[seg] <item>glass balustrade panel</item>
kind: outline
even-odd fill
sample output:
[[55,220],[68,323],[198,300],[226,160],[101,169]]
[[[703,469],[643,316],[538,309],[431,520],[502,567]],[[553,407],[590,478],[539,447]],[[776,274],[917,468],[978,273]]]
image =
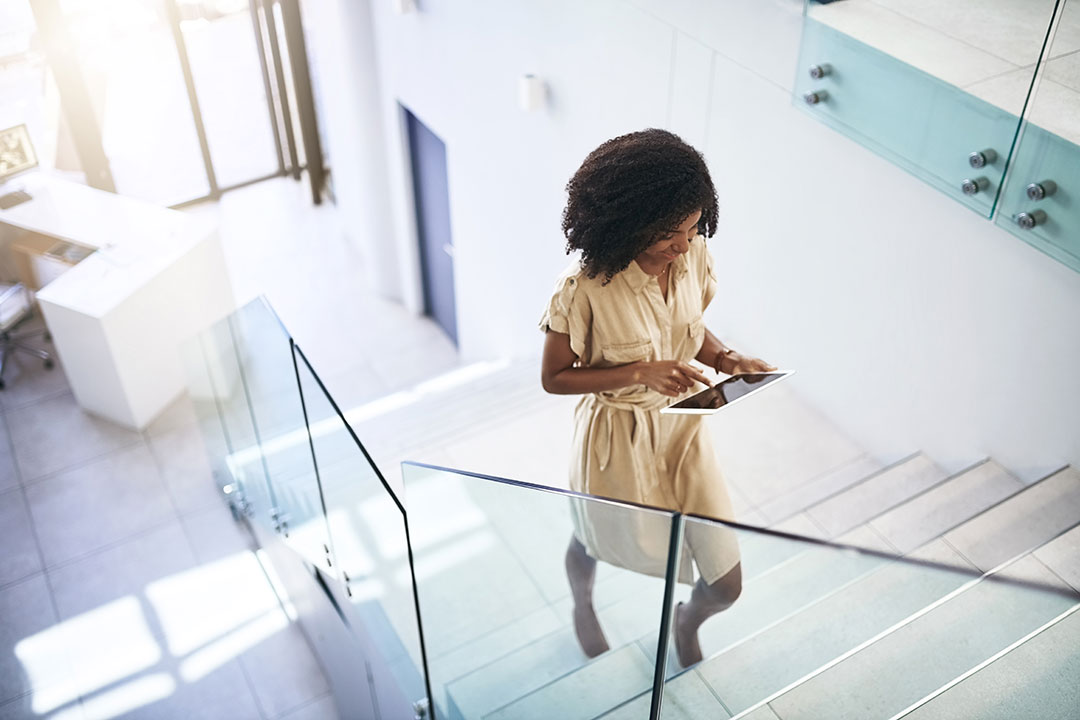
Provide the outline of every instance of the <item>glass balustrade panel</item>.
[[300,348],[295,351],[312,444],[325,506],[332,554],[320,568],[343,588],[342,597],[349,603],[345,610],[350,630],[361,642],[370,661],[374,690],[380,708],[407,707],[427,696],[423,661],[403,510],[337,408]]
[[269,511],[269,525],[280,533],[292,548],[313,564],[319,565],[325,561],[329,541],[307,429],[290,337],[264,299],[260,298],[241,308],[228,319],[241,369],[241,377],[253,420],[257,441],[256,447],[234,452],[246,452],[244,456],[235,460],[244,465],[257,455],[263,463],[275,504]]
[[765,705],[782,718],[847,717],[891,719],[1057,616],[1077,602],[1048,569],[1028,554],[1009,558],[989,571],[974,568],[966,557],[942,537],[930,540],[903,558],[892,553],[867,525],[847,535],[848,547],[730,527],[716,521],[687,517],[684,525],[682,561],[692,557],[695,585],[680,585],[673,610],[661,717],[667,719],[730,715],[753,712]]
[[429,672],[438,718],[594,718],[609,712],[652,687],[674,514],[539,487],[405,462],[402,469]]
[[[240,494],[239,504],[248,516],[261,527],[272,528],[271,513],[276,503],[267,481],[266,470],[258,440],[258,436],[247,394],[242,369],[229,319],[224,318],[199,335],[200,350],[208,384],[208,388],[192,389],[193,393],[210,395],[219,420],[225,453],[223,457],[213,459],[214,466],[224,474],[219,481],[223,486],[232,485]],[[221,443],[209,438],[207,448],[223,449]],[[212,438],[214,429],[208,418],[203,426]],[[210,407],[204,404],[204,409],[209,413]]]

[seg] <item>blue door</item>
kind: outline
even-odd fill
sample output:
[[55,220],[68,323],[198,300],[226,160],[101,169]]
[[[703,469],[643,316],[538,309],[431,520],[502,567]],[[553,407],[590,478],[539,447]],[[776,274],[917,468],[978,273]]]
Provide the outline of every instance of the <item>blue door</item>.
[[444,142],[410,112],[405,109],[411,158],[414,194],[419,242],[425,313],[433,318],[454,342],[458,343],[455,302],[453,248],[450,226],[446,148]]

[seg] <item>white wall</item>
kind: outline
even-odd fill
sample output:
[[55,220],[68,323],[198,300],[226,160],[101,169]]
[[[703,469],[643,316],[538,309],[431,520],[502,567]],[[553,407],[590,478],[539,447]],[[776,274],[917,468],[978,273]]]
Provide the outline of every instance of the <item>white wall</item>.
[[[558,271],[566,264],[559,226],[565,182],[589,150],[615,134],[650,126],[670,127],[706,153],[721,197],[721,227],[710,247],[719,262],[722,289],[707,319],[722,336],[785,367],[796,368],[800,392],[884,460],[922,449],[951,470],[992,455],[1028,480],[1068,462],[1080,464],[1080,379],[1075,372],[1080,351],[1080,276],[794,108],[790,98],[801,22],[801,0],[516,0],[510,3],[451,0],[421,0],[419,13],[395,15],[390,0],[374,0],[372,8],[400,274],[404,296],[415,309],[419,298],[407,166],[398,120],[398,102],[409,108],[447,143],[461,346],[466,358],[537,354],[542,338],[534,328]],[[545,111],[526,113],[516,107],[516,78],[531,71],[549,83],[550,103]]]

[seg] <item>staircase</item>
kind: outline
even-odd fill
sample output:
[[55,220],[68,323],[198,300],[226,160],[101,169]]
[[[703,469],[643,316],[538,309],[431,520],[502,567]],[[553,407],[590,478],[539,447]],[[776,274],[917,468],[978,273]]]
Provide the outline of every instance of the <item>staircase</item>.
[[[806,718],[985,717],[1073,718],[1080,703],[1076,670],[1080,665],[1080,618],[1075,613],[1080,606],[1080,473],[1069,467],[1027,487],[990,461],[946,478],[920,455],[879,472],[803,511],[836,540],[969,570],[971,574],[847,554],[825,547],[784,547],[768,538],[748,538],[743,544],[746,589],[734,607],[707,622],[700,634],[707,661],[684,671],[670,657],[663,718],[742,717],[792,719]],[[567,625],[471,671],[447,686],[450,718],[647,718],[656,632],[648,624],[654,603],[630,597],[600,609],[600,617],[641,615],[642,636],[583,665],[571,628]],[[889,478],[888,488],[906,487],[885,506],[854,502]],[[1000,703],[1002,677],[1012,696],[1028,698],[1027,713],[1016,713],[1020,702]],[[1058,589],[1059,593],[999,582],[1003,578],[1019,579]]]
[[[920,453],[883,467],[780,387],[708,420],[742,522],[928,562],[924,565],[740,531],[744,593],[732,608],[706,622],[700,635],[706,661],[684,670],[669,651],[663,718],[752,718],[759,720],[910,718],[1076,718],[1080,702],[1080,471],[1067,467],[1027,486],[990,458],[951,476]],[[648,718],[659,616],[659,580],[601,566],[594,599],[612,650],[590,661],[580,652],[570,621],[572,606],[560,560],[569,532],[565,497],[550,502],[523,497],[511,500],[480,492],[479,480],[461,485],[462,509],[443,497],[427,517],[484,517],[460,543],[470,550],[468,560],[430,581],[418,570],[432,684],[440,717],[462,719],[595,718]],[[510,365],[426,394],[355,425],[385,473],[397,476],[397,458],[419,460],[563,488],[572,399],[547,397],[537,390],[535,366]],[[451,548],[444,542],[435,549],[416,548],[418,566]],[[422,527],[425,509],[412,502],[408,510]],[[450,600],[461,588],[470,588],[472,601]],[[770,422],[768,437],[746,430]],[[677,599],[687,599],[689,588],[680,586]]]

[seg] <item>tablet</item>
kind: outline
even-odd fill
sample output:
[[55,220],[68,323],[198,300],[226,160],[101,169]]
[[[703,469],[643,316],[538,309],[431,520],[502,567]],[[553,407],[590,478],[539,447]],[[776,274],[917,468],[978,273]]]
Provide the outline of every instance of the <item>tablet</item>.
[[793,371],[776,371],[770,372],[741,374],[730,377],[713,386],[684,399],[668,407],[661,409],[660,413],[677,414],[713,414],[736,401],[760,391],[793,374]]

